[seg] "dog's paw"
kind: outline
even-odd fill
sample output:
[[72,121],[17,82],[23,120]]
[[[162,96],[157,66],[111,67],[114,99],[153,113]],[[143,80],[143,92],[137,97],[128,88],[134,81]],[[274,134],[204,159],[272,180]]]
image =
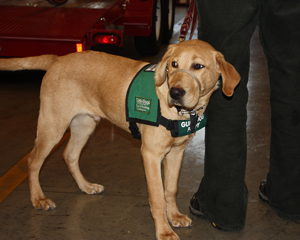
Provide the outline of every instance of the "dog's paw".
[[176,214],[175,216],[169,217],[169,220],[173,227],[191,227],[192,225],[192,220],[185,215],[181,214]]
[[45,198],[41,199],[36,199],[32,201],[33,205],[37,210],[41,209],[45,210],[54,209],[56,208],[56,205],[52,200]]
[[104,187],[102,185],[90,183],[86,185],[85,186],[85,187],[81,190],[87,194],[98,194],[103,192],[104,191]]
[[169,231],[171,232],[160,234],[158,234],[157,239],[158,240],[180,240],[180,239],[177,234],[173,231]]

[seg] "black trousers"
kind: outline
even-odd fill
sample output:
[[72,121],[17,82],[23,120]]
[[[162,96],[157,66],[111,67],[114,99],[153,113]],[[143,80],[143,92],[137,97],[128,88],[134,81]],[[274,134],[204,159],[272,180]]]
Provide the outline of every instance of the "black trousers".
[[208,120],[205,141],[206,146],[204,175],[197,193],[197,199],[203,212],[211,221],[228,230],[238,230],[244,227],[246,217],[248,192],[245,182],[245,173],[247,149],[246,126],[247,115],[246,108],[248,97],[247,87],[249,68],[249,42],[258,24],[262,44],[267,59],[270,84],[271,130],[270,169],[267,178],[269,203],[275,210],[280,217],[289,220],[300,220],[300,1],[296,0],[197,0],[197,8],[199,15],[199,39],[206,41],[224,54],[227,61],[234,65],[241,76],[241,81],[232,98],[226,98],[220,90],[213,94],[206,112]]

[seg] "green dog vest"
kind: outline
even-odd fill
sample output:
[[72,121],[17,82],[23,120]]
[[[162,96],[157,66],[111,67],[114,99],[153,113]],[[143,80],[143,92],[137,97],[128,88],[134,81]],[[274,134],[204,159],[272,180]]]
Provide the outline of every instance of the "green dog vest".
[[[192,133],[191,128],[191,120],[171,120],[164,118],[161,114],[161,112],[159,100],[156,94],[155,87],[154,72],[155,74],[156,64],[148,64],[141,69],[134,78],[131,83],[128,89],[126,97],[126,119],[129,123],[129,128],[131,131],[133,137],[137,139],[141,139],[141,135],[138,128],[136,122],[140,123],[155,126],[163,125],[166,129],[170,131],[172,137],[178,137],[187,135]],[[197,121],[195,124],[195,129],[193,132],[197,131],[206,126],[206,118],[205,114],[197,117]]]

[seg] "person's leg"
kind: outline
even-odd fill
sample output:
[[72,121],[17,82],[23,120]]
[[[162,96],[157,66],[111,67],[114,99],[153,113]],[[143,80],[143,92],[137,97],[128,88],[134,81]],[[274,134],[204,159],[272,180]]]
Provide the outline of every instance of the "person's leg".
[[247,205],[247,199],[248,191],[244,181],[245,176],[246,158],[246,123],[247,117],[246,106],[248,99],[247,85],[249,69],[249,43],[257,24],[259,9],[254,0],[197,0],[197,6],[199,17],[199,39],[209,42],[212,46],[225,55],[225,59],[233,65],[241,75],[241,81],[236,89],[232,98],[228,98],[223,95],[221,91],[214,92],[206,111],[208,121],[206,129],[206,133],[205,142],[206,146],[204,176],[202,180],[198,191],[196,195],[200,209],[209,220],[224,230],[240,230],[244,228]]
[[300,220],[300,53],[300,2],[292,0],[264,0],[261,6],[260,25],[261,39],[267,59],[269,71],[270,83],[271,127],[270,169],[267,179],[267,196],[269,200],[269,204],[273,207],[279,216],[288,220]]

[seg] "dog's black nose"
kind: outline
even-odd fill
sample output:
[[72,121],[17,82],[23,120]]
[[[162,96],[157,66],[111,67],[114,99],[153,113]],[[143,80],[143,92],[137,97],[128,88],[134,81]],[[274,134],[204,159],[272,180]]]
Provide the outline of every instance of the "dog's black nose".
[[185,92],[182,88],[178,88],[172,87],[170,90],[170,95],[174,100],[178,100],[182,98],[185,94]]

